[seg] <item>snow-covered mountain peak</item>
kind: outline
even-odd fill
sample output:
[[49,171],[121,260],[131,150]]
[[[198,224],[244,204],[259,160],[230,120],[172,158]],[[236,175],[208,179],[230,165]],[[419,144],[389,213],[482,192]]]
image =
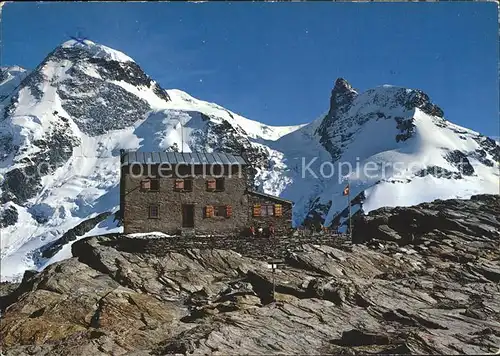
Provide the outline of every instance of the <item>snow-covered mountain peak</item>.
[[339,158],[342,152],[342,146],[353,140],[356,133],[368,122],[382,118],[394,120],[399,131],[395,137],[396,141],[408,139],[414,133],[413,115],[417,109],[438,120],[444,121],[444,113],[438,106],[432,103],[428,95],[420,90],[387,85],[380,86],[358,93],[343,77],[336,80],[331,96],[329,111],[314,132],[320,137],[320,142],[335,160]]
[[69,48],[76,48],[84,50],[88,53],[95,58],[102,58],[102,59],[120,62],[134,62],[134,60],[125,54],[117,50],[111,48],[104,45],[95,43],[86,39],[81,41],[69,40],[64,43],[59,47],[68,49]]
[[122,53],[110,48],[87,40],[85,44],[72,40],[64,43],[49,54],[41,63],[21,84],[6,110],[7,115],[18,116],[28,114],[43,115],[47,121],[54,121],[47,116],[54,115],[59,116],[65,113],[64,118],[70,116],[79,130],[91,135],[98,135],[110,130],[127,127],[143,117],[153,109],[164,106],[170,100],[166,91],[147,75],[138,64]]
[[268,182],[263,183],[265,188],[295,202],[294,221],[343,222],[347,214],[346,201],[342,195],[347,172],[351,180],[352,197],[358,206],[352,211],[369,211],[384,206],[408,206],[435,199],[446,199],[456,197],[466,198],[477,193],[496,193],[500,192],[499,175],[500,147],[497,142],[476,132],[456,125],[445,119],[443,110],[431,101],[428,95],[421,90],[388,85],[384,85],[358,93],[344,78],[338,78],[332,91],[329,111],[323,118],[282,138],[273,146],[281,155],[274,153],[285,166],[286,176],[276,179],[268,175]]
[[[14,202],[18,204],[33,204],[28,201],[34,199],[43,190],[45,178],[67,163],[89,138],[102,136],[117,130],[129,129],[137,122],[144,119],[159,107],[166,107],[169,100],[168,94],[133,61],[129,61],[117,51],[89,42],[85,45],[69,41],[54,49],[29,75],[19,76],[15,86],[9,85],[11,89],[0,103],[1,115],[4,119],[0,121],[0,176],[4,178],[0,184],[0,202]],[[36,169],[43,162],[48,165],[43,169]],[[2,92],[5,85],[1,85]]]

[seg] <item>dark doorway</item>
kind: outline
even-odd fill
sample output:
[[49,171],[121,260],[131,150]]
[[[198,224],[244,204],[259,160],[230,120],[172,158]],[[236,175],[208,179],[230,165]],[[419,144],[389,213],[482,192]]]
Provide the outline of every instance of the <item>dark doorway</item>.
[[194,205],[190,204],[186,204],[182,205],[182,227],[187,228],[193,228],[194,226]]

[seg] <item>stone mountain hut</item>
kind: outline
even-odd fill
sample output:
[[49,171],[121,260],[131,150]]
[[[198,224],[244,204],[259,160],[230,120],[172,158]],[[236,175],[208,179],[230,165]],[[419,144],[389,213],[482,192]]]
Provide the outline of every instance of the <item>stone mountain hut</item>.
[[248,163],[240,156],[226,153],[131,152],[121,150],[120,205],[125,233],[138,233],[158,231],[168,234],[231,235],[249,232],[251,226],[267,229],[271,223],[277,234],[287,232],[291,228],[292,214],[292,202],[278,197],[253,191],[249,187]]

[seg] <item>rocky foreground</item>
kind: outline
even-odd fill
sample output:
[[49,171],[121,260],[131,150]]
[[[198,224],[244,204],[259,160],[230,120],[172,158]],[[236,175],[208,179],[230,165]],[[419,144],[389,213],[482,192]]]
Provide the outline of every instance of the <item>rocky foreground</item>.
[[[428,354],[482,354],[499,352],[500,342],[500,196],[483,195],[467,200],[438,201],[409,208],[381,209],[355,220],[354,245],[340,238],[322,238],[315,244],[306,244],[297,237],[290,237],[284,242],[259,242],[263,252],[259,259],[249,241],[236,243],[228,242],[225,246],[238,251],[174,242],[179,238],[132,239],[122,236],[101,236],[78,241],[73,246],[74,258],[51,265],[41,273],[26,273],[20,286],[0,285],[2,314],[0,336],[4,355],[159,355],[170,354],[346,354],[369,353]],[[273,274],[267,265],[267,251],[283,260],[275,274],[275,301],[272,297]]]

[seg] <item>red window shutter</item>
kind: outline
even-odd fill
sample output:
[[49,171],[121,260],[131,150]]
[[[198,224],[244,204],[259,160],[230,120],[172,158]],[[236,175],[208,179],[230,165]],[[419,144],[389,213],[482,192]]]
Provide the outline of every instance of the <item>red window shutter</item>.
[[259,204],[255,204],[253,207],[253,215],[254,217],[261,216],[261,206]]
[[216,180],[214,179],[208,179],[207,182],[207,190],[210,190],[211,191],[216,189]]
[[209,205],[205,207],[205,217],[207,218],[209,218],[213,217],[214,213],[214,207]]
[[230,217],[232,214],[232,207],[231,205],[227,205],[226,208],[226,217]]
[[282,216],[282,205],[280,204],[275,204],[274,207],[274,215],[278,217]]
[[180,190],[184,189],[184,180],[182,179],[176,179],[175,182],[175,188],[176,190]]

